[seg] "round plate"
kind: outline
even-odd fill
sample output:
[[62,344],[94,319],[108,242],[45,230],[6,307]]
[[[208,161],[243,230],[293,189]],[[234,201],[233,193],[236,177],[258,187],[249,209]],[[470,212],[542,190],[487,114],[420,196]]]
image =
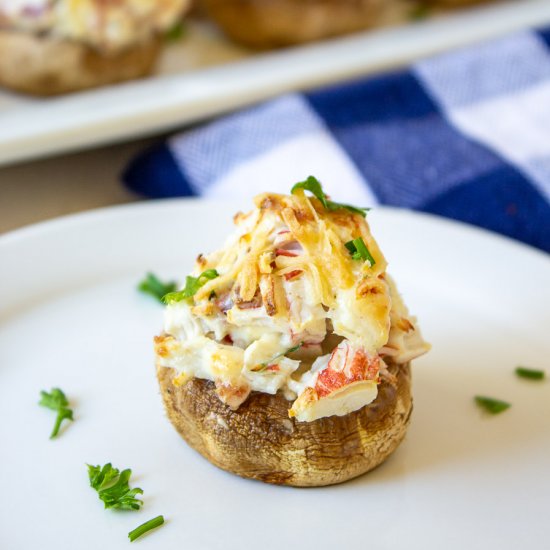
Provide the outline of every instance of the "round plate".
[[[368,217],[410,310],[418,315],[425,336],[434,349],[413,365],[415,409],[409,435],[394,455],[376,471],[339,486],[307,490],[273,486],[241,479],[217,469],[184,444],[165,417],[153,368],[152,337],[161,330],[162,307],[135,287],[147,270],[182,281],[197,253],[221,246],[234,211],[247,205],[193,201],[167,201],[100,210],[31,227],[0,237],[1,286],[0,291],[0,353],[1,455],[0,543],[9,550],[39,548],[115,549],[128,547],[127,532],[148,519],[163,513],[167,524],[138,541],[142,548],[200,549],[364,548],[451,549],[541,547],[547,539],[547,513],[550,500],[548,461],[550,454],[550,383],[517,379],[513,370],[519,364],[548,369],[550,313],[550,260],[536,251],[485,232],[436,218],[398,210],[376,209]],[[133,469],[132,484],[144,489],[144,506],[140,512],[106,511],[88,484],[86,464],[106,464]],[[40,390],[61,387],[69,397],[76,415],[55,440],[48,440],[55,414],[37,405]],[[497,416],[484,415],[472,401],[477,393],[510,401],[512,408]]]

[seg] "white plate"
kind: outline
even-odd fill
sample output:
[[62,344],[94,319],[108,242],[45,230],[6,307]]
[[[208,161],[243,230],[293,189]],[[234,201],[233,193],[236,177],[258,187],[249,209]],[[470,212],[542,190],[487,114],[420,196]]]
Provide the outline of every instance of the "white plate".
[[[188,37],[178,45],[168,48],[157,76],[143,80],[54,99],[37,100],[0,92],[0,164],[161,132],[292,90],[304,89],[390,68],[448,49],[501,35],[508,32],[550,22],[550,2],[546,0],[506,0],[493,4],[453,13],[421,22],[366,32],[309,46],[292,48],[272,53],[254,55],[224,40],[206,25],[190,23]],[[397,13],[390,12],[387,16],[388,23],[403,22],[403,10],[398,6]],[[410,0],[398,0],[406,7]]]
[[[412,425],[404,443],[382,467],[354,481],[334,487],[309,490],[277,487],[238,478],[217,469],[185,445],[164,416],[153,369],[152,337],[161,327],[162,307],[134,289],[145,270],[182,279],[197,253],[220,245],[236,205],[183,201],[170,201],[101,210],[34,226],[0,238],[2,272],[0,332],[0,479],[0,546],[9,550],[66,548],[87,550],[128,548],[127,532],[147,519],[164,513],[168,524],[139,542],[141,548],[205,550],[255,548],[433,549],[544,548],[548,541],[550,426],[550,384],[517,380],[512,371],[518,363],[548,369],[550,312],[550,261],[546,256],[502,238],[469,227],[406,211],[377,209],[368,215],[408,304],[419,317],[426,337],[433,343],[433,351],[414,365],[415,408]],[[121,513],[105,510],[88,484],[85,463],[106,463],[133,468],[135,484],[145,489],[142,511]],[[74,405],[75,418],[56,441],[47,439],[55,414],[36,405],[40,389],[63,387]],[[474,394],[485,394],[512,401],[512,408],[499,416],[486,417],[472,404]]]

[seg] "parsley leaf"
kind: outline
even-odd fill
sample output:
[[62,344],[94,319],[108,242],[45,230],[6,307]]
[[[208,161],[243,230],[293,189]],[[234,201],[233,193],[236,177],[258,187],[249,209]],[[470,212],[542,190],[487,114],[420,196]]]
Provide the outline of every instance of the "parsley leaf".
[[132,542],[147,532],[164,524],[164,516],[160,515],[144,523],[133,530],[127,534],[131,542]]
[[294,185],[291,190],[291,194],[300,189],[311,192],[322,204],[327,210],[332,211],[340,209],[346,209],[351,212],[361,215],[362,217],[366,217],[367,212],[371,209],[367,208],[357,207],[350,205],[341,203],[337,203],[328,199],[322,188],[321,183],[314,176],[309,176],[305,181],[299,182]]
[[139,283],[138,288],[141,292],[149,294],[156,298],[158,301],[162,302],[162,298],[167,294],[176,290],[178,284],[174,281],[164,283],[157,278],[153,273],[149,272],[143,280]]
[[510,403],[500,400],[484,396],[475,396],[474,399],[477,405],[484,409],[486,411],[491,414],[498,414],[508,409],[511,405]]
[[97,490],[103,486],[107,486],[112,479],[116,478],[119,474],[119,470],[115,468],[109,463],[102,467],[98,466],[87,465],[88,467],[88,473],[91,487]]
[[518,366],[515,370],[516,375],[519,377],[534,380],[543,380],[546,375],[545,371],[541,370],[532,369],[525,367]]
[[323,205],[327,210],[329,209],[328,202],[325,194],[319,181],[313,176],[309,176],[305,181],[299,182],[294,185],[291,190],[291,194],[294,194],[298,189],[302,189],[306,191],[310,191]]
[[104,467],[88,465],[88,474],[90,482],[90,486],[98,492],[98,496],[104,503],[105,509],[109,508],[129,510],[139,510],[143,502],[134,496],[144,493],[141,488],[130,489],[128,482],[132,472],[130,468],[120,472],[109,463],[102,466]]
[[361,260],[368,261],[371,267],[375,266],[375,261],[364,242],[362,237],[346,242],[345,246],[351,254],[353,260]]
[[65,420],[73,420],[73,411],[68,407],[69,403],[65,395],[61,389],[57,388],[52,388],[50,393],[42,390],[40,393],[41,397],[39,405],[46,407],[57,412],[56,420],[50,438],[51,439],[57,436],[62,422]]
[[206,284],[208,280],[212,280],[220,275],[215,269],[208,269],[200,274],[198,277],[187,276],[185,286],[182,291],[168,293],[162,298],[163,302],[169,304],[181,301],[185,299],[188,299],[194,296],[200,288]]

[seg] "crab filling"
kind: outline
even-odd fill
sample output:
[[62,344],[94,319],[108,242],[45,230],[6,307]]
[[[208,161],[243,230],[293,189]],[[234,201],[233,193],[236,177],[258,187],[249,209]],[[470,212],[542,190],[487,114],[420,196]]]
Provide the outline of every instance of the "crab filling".
[[[346,415],[376,400],[380,380],[394,381],[387,369],[385,359],[399,365],[426,352],[428,348],[386,271],[386,262],[362,215],[343,209],[327,210],[321,202],[299,191],[291,196],[268,194],[257,196],[255,211],[235,216],[236,230],[221,250],[198,258],[196,267],[184,290],[167,297],[164,333],[155,339],[158,366],[176,369],[174,384],[182,384],[194,377],[213,381],[219,399],[236,410],[253,391],[275,394],[280,391],[291,403],[289,415],[299,421],[310,421],[333,415]],[[368,250],[368,261],[361,254],[362,245]],[[355,253],[351,242],[359,244]]]
[[113,1],[99,0],[1,0],[0,5],[0,29],[19,30],[65,39],[80,41],[104,51],[110,51],[123,49],[148,39],[158,33],[163,33],[175,24],[189,5],[189,0],[117,0]]

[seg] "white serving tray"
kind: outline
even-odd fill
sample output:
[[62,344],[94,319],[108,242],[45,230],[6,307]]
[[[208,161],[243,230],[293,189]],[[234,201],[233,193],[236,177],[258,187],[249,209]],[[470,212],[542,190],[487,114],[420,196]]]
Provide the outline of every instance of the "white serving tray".
[[179,42],[167,48],[156,75],[147,79],[52,99],[33,99],[0,91],[0,165],[171,130],[199,120],[253,103],[287,91],[305,89],[399,66],[428,55],[532,26],[542,26],[550,23],[550,0],[510,0],[439,16],[427,20],[395,26],[396,21],[403,21],[403,14],[393,14],[387,22],[395,25],[311,45],[291,48],[268,53],[253,53],[230,43],[204,23],[190,22],[186,37]]

